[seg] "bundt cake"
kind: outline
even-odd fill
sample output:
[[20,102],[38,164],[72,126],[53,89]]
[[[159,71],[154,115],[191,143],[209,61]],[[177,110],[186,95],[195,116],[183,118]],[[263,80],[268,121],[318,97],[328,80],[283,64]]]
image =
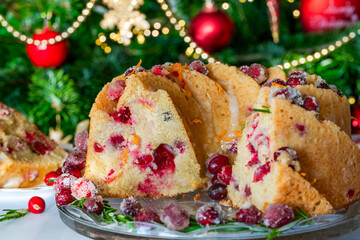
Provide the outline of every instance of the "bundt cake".
[[62,162],[66,155],[66,152],[53,141],[37,129],[35,125],[27,121],[25,117],[18,111],[9,107],[4,104],[0,103],[0,187],[3,188],[32,187],[43,182],[44,177],[48,172],[53,171],[60,167]]

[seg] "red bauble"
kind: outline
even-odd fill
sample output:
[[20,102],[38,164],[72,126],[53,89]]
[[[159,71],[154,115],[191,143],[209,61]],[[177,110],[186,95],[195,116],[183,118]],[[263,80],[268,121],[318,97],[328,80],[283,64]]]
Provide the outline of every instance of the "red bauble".
[[[68,52],[68,44],[66,40],[50,45],[50,44],[45,45],[41,44],[37,46],[34,44],[27,44],[26,49],[30,60],[35,66],[47,68],[52,67],[57,67],[61,66],[66,59]],[[54,38],[60,34],[58,32],[45,29],[43,33],[33,35],[33,40],[47,40],[51,38]]]
[[360,134],[360,105],[358,104],[356,104],[351,107],[351,116],[353,116],[352,120],[351,118],[352,134]]
[[234,30],[234,25],[232,19],[225,13],[217,9],[212,5],[206,5],[204,9],[194,17],[190,24],[189,29],[189,33],[192,38],[197,44],[200,47],[207,52],[213,52],[218,51],[224,48],[228,45],[231,40]]
[[300,6],[301,18],[302,26],[306,32],[312,32],[328,30],[339,28],[351,25],[355,23],[359,20],[360,16],[360,0],[302,0]]

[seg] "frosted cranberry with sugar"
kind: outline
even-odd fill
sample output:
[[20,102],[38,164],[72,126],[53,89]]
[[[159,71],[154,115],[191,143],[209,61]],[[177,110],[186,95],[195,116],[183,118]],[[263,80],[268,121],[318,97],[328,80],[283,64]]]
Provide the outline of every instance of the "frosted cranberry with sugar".
[[302,70],[293,70],[295,71],[290,71],[287,77],[290,78],[288,77],[294,76],[298,76],[307,77],[308,75],[308,73]]
[[132,216],[133,217],[136,215],[141,208],[141,206],[139,202],[133,197],[129,197],[131,198],[124,199],[120,204],[120,208],[119,209],[121,214],[128,215]]
[[202,61],[196,60],[194,61],[190,64],[189,63],[188,69],[191,71],[196,71],[205,75],[208,75],[209,72],[207,68],[206,67],[206,66]]
[[229,185],[231,179],[232,173],[232,167],[230,166],[223,166],[220,171],[218,175],[218,178],[227,185]]
[[236,213],[236,218],[235,218],[237,222],[243,222],[249,224],[259,224],[261,220],[262,214],[262,212],[253,205],[247,202],[248,203],[243,204],[243,205]]
[[62,189],[60,192],[55,194],[55,200],[56,204],[61,206],[70,204],[70,203],[74,201],[76,199],[72,196],[71,191],[72,190],[66,189]]
[[71,192],[74,197],[79,200],[83,198],[87,198],[96,195],[98,191],[95,185],[92,181],[85,178],[78,178],[73,184],[71,188]]
[[140,210],[139,210],[136,215],[135,214],[134,220],[140,222],[155,223],[153,222],[160,223],[160,219],[158,215],[158,214],[153,211],[149,209],[144,208]]
[[70,166],[74,166],[80,169],[81,171],[84,167],[85,169],[86,161],[86,152],[78,151],[74,151],[70,153],[69,154],[65,159],[64,163],[63,164],[63,168],[65,169]]
[[154,159],[153,164],[154,162],[155,166],[152,166],[152,170],[156,173],[164,173],[164,171],[170,171],[172,174],[175,170],[175,161],[174,163],[175,156],[173,148],[169,145],[167,144],[160,144],[154,151],[153,155]]
[[286,84],[283,80],[279,79],[272,79],[268,81],[263,84],[262,87],[270,87],[278,85],[285,86],[286,86]]
[[150,69],[150,73],[151,72],[155,75],[157,75],[165,77],[169,79],[171,79],[171,75],[170,73],[164,66],[160,65],[156,65],[154,66]]
[[44,178],[44,180],[45,184],[49,186],[53,186],[54,184],[55,179],[59,177],[60,175],[59,173],[55,171],[50,171],[52,172],[47,173]]
[[111,118],[112,116],[114,120],[116,122],[124,123],[125,124],[129,124],[131,119],[131,112],[129,107],[125,106],[123,107],[121,107],[118,111],[114,111],[116,112],[110,114]]
[[208,171],[212,174],[216,174],[220,172],[221,168],[224,166],[230,165],[230,163],[229,159],[226,155],[217,153],[215,153],[210,156],[207,161],[207,167]]
[[212,204],[210,203],[204,205],[197,210],[196,215],[196,219],[199,224],[204,227],[207,226],[220,224],[224,222],[224,217],[225,219],[224,213],[220,205],[216,204]]
[[299,75],[292,75],[292,76],[288,78],[286,84],[292,87],[295,87],[299,85],[307,85],[307,80],[306,78]]
[[280,98],[289,100],[292,103],[301,106],[303,105],[303,100],[300,92],[294,88],[286,87],[287,88],[273,89],[270,92],[270,98]]
[[125,77],[126,77],[133,73],[142,72],[146,71],[146,69],[144,67],[140,66],[136,68],[136,66],[133,66],[129,68],[125,71]]
[[318,88],[326,89],[330,89],[330,85],[323,79],[320,77],[318,77],[316,81],[312,84]]
[[333,90],[339,97],[343,97],[344,96],[340,89],[339,89],[334,85],[329,85],[331,90]]
[[302,107],[307,110],[310,111],[314,111],[318,113],[319,113],[320,109],[320,105],[317,101],[315,97],[309,96],[308,96],[303,99],[304,101],[304,102]]
[[291,221],[294,217],[294,214],[292,208],[284,204],[280,203],[274,203],[267,205],[265,209],[263,218],[264,224],[266,227],[273,228],[278,228],[283,226],[291,222]]
[[269,74],[267,68],[260,64],[254,63],[255,64],[251,64],[247,72],[247,74],[253,78],[258,84],[261,84],[267,80]]
[[87,130],[86,130],[84,131],[83,131],[78,134],[77,135],[75,139],[75,148],[80,151],[85,152],[87,152],[87,143],[89,136],[89,134]]
[[103,200],[101,196],[100,195],[96,195],[88,198],[83,202],[84,208],[87,212],[94,213],[99,215],[102,213],[103,209]]
[[82,176],[81,170],[78,167],[74,166],[68,166],[65,168],[63,168],[64,173],[67,173],[76,177],[77,178],[83,177]]
[[217,184],[213,184],[208,190],[208,195],[210,199],[217,200],[221,200],[226,198],[227,196],[227,189],[226,185],[225,185],[221,183],[215,183]]
[[55,179],[53,187],[54,187],[54,191],[57,193],[64,189],[70,190],[73,184],[77,179],[76,177],[67,173],[65,173],[59,176],[59,177]]
[[180,206],[174,203],[169,203],[164,207],[160,217],[161,220],[169,229],[174,230],[182,230],[188,227],[189,226],[190,218],[190,214],[184,209]]
[[245,65],[244,65],[240,67],[239,66],[238,70],[246,74],[248,72],[249,68],[249,66]]
[[118,101],[122,95],[125,89],[126,85],[126,81],[120,80],[118,80],[110,83],[108,88],[107,91],[107,98],[111,101]]

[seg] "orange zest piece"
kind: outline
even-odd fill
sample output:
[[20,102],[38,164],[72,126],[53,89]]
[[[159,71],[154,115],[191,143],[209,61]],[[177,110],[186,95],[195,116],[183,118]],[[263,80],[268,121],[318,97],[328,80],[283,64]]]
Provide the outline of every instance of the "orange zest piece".
[[263,208],[263,209],[267,208],[265,207],[270,203],[266,202],[265,201]]
[[220,142],[221,138],[226,134],[226,130],[224,129],[220,135],[216,137],[216,142]]
[[197,190],[198,186],[198,182],[195,181],[194,184],[194,185]]
[[194,201],[200,201],[200,194],[196,194],[194,198]]
[[234,139],[239,138],[237,136],[235,137],[231,137],[221,138],[221,140],[226,141],[230,141]]
[[216,84],[218,88],[218,92],[222,92],[223,90],[222,86],[217,82],[214,83]]
[[312,185],[316,183],[317,181],[317,179],[315,177],[312,182],[310,184]]
[[299,173],[302,177],[305,177],[307,174],[303,172]]
[[122,157],[123,162],[120,165],[120,169],[119,173],[114,177],[112,178],[108,178],[104,181],[107,183],[111,183],[112,182],[120,176],[123,172],[123,170],[128,160],[128,156],[126,148],[123,153],[123,159]]
[[134,134],[133,133],[134,138],[133,142],[135,143],[133,144],[139,145],[140,141],[140,137],[138,135]]
[[240,131],[235,131],[235,134],[239,137],[243,136],[242,135]]
[[272,86],[276,86],[282,88],[286,87],[282,85],[277,83],[272,82],[272,84],[271,82]]
[[[135,67],[128,75],[128,76],[134,73],[139,66],[140,68],[140,66],[142,62],[141,58],[138,63]],[[119,80],[125,80],[127,77],[124,76],[122,79]]]
[[189,122],[191,124],[189,125],[198,124],[203,124],[203,121],[199,119],[195,119]]
[[[181,84],[181,86],[187,93],[189,98],[190,96],[191,98],[191,93],[188,88],[188,86],[187,86],[183,77],[182,70],[183,70],[181,65],[180,63],[176,63],[168,67],[168,70],[172,71],[170,72],[177,71],[179,76],[178,75],[178,80]],[[187,65],[183,66],[185,67],[186,66],[187,68]]]

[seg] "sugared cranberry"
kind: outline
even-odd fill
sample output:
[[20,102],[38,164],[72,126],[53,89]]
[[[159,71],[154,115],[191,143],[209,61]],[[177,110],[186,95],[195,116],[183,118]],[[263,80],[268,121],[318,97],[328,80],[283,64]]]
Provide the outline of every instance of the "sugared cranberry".
[[110,114],[111,117],[113,117],[114,121],[126,124],[130,124],[131,122],[131,115],[130,108],[126,106],[119,109],[119,110],[115,112]]
[[243,222],[249,224],[259,224],[261,220],[261,218],[262,212],[253,205],[249,203],[246,203],[237,211],[236,216],[236,221],[239,222]]
[[279,98],[286,99],[291,101],[291,103],[301,106],[303,105],[303,100],[300,92],[294,88],[286,87],[287,88],[273,89],[270,92],[270,98]]
[[94,213],[99,215],[102,213],[103,209],[103,200],[101,196],[100,195],[96,195],[88,198],[83,202],[84,208],[87,212]]
[[226,198],[227,196],[227,192],[226,185],[219,183],[215,183],[217,184],[213,184],[208,190],[208,195],[211,199],[216,200],[221,200]]
[[238,70],[246,74],[248,72],[249,68],[249,66],[245,65],[244,65],[240,67],[239,66]]
[[299,85],[307,85],[307,79],[299,75],[292,75],[292,76],[288,78],[286,84],[292,87],[295,87]]
[[123,136],[119,134],[114,134],[116,135],[111,135],[109,140],[111,145],[115,148],[119,148],[119,147],[123,146],[123,144],[125,140]]
[[153,162],[154,161],[154,157],[152,155],[148,154],[143,154],[145,155],[142,155],[135,159],[134,162],[136,165],[145,166],[146,166]]
[[336,93],[338,93],[336,94],[340,97],[343,97],[344,96],[340,89],[339,89],[334,85],[329,85],[331,90],[332,90]]
[[260,64],[254,63],[255,64],[251,64],[247,72],[247,74],[253,78],[258,84],[261,84],[267,80],[269,74],[267,68]]
[[320,109],[320,105],[317,101],[315,97],[309,96],[308,96],[304,98],[303,108],[309,111],[314,111],[318,113],[319,113]]
[[37,214],[42,213],[45,209],[45,202],[41,197],[35,196],[31,198],[28,203],[28,208],[30,212]]
[[158,215],[158,214],[153,211],[152,210],[143,208],[144,209],[139,210],[137,214],[135,216],[134,220],[140,222],[154,223],[155,222],[160,223],[160,219]]
[[77,135],[75,139],[75,145],[76,149],[83,152],[87,152],[87,143],[89,136],[89,134],[87,130],[83,131],[78,134]]
[[320,77],[318,77],[316,81],[312,84],[318,88],[326,89],[330,89],[330,85],[323,79]]
[[119,209],[121,214],[128,215],[135,217],[135,216],[141,208],[141,206],[139,202],[133,197],[131,197],[126,199],[125,199],[121,202],[120,207]]
[[144,67],[140,66],[136,68],[136,66],[133,66],[129,68],[125,71],[125,77],[126,77],[130,74],[139,72],[143,72],[147,70],[146,69]]
[[288,77],[295,76],[299,76],[299,75],[303,77],[307,77],[308,75],[308,73],[302,70],[293,70],[295,71],[290,71],[287,77],[290,78]]
[[83,178],[80,178],[76,180],[71,187],[71,192],[74,197],[79,200],[83,198],[87,198],[96,195],[98,191],[94,183],[91,181],[87,179]]
[[71,187],[76,180],[77,179],[76,177],[71,175],[67,173],[65,173],[59,176],[59,177],[55,179],[53,187],[55,192],[58,193],[64,189],[70,190],[71,188]]
[[231,179],[232,173],[232,167],[230,166],[223,166],[220,171],[218,175],[218,178],[227,185],[229,184]]
[[100,153],[104,150],[103,145],[102,147],[99,143],[95,142],[94,145],[94,151],[98,153]]
[[230,165],[230,163],[229,159],[226,155],[217,153],[215,153],[210,156],[207,161],[207,167],[208,171],[212,174],[216,174],[220,172],[221,168],[224,166]]
[[244,189],[245,196],[247,197],[252,195],[251,191],[251,187],[247,185],[246,185]]
[[346,195],[348,201],[352,199],[355,193],[355,190],[353,189],[349,189]]
[[110,83],[108,88],[107,91],[107,98],[111,101],[118,101],[122,95],[125,89],[126,85],[126,81],[120,80],[118,80]]
[[63,164],[63,168],[65,169],[70,166],[74,166],[80,169],[81,171],[84,167],[85,169],[86,161],[86,152],[76,151],[74,151],[70,153],[69,154],[65,159],[64,163]]
[[205,75],[208,75],[209,72],[205,65],[202,61],[196,60],[194,61],[190,64],[189,65],[188,67],[190,71],[196,71]]
[[44,178],[44,180],[45,184],[49,186],[53,186],[54,184],[55,179],[61,175],[55,171],[50,171],[52,172],[47,173]]
[[67,166],[67,167],[63,169],[64,173],[67,173],[78,178],[82,177],[82,175],[81,171],[78,167],[74,166]]
[[156,65],[154,66],[150,69],[150,73],[151,72],[155,75],[159,75],[165,77],[169,79],[171,79],[171,75],[170,73],[164,66],[160,65]]
[[264,214],[263,221],[264,219],[264,225],[270,228],[278,228],[287,224],[291,222],[291,221],[294,217],[294,214],[292,208],[284,204],[278,203],[273,203],[268,205],[267,205],[265,209]]
[[169,67],[173,65],[173,63],[171,62],[166,62],[162,65],[165,67]]
[[207,226],[220,224],[224,222],[224,213],[221,207],[217,204],[213,204],[209,203],[204,205],[197,210],[196,215],[196,219],[199,224],[204,227]]
[[72,196],[71,191],[72,190],[67,189],[63,189],[58,193],[56,193],[55,198],[55,200],[56,204],[61,206],[63,205],[67,205],[74,201],[76,199]]
[[170,145],[166,144],[160,144],[154,151],[153,155],[154,159],[153,163],[156,165],[151,167],[155,173],[163,173],[166,169],[166,171],[170,171],[172,174],[175,170],[175,163],[174,161],[175,157],[173,148]]
[[266,164],[260,166],[255,170],[254,175],[253,182],[257,182],[262,181],[263,177],[270,172],[270,162],[269,162],[265,163]]
[[285,86],[286,86],[286,84],[283,80],[279,79],[272,79],[268,81],[263,84],[262,87],[270,87],[278,85]]
[[211,183],[214,184],[218,184],[216,183],[221,184],[222,184],[222,181],[219,180],[218,175],[219,174],[214,174],[214,175],[211,179]]
[[274,161],[278,161],[279,156],[283,154],[285,154],[290,157],[292,161],[298,161],[298,159],[297,152],[294,150],[290,148],[286,147],[282,147],[280,148],[276,151],[274,153]]
[[184,209],[178,205],[174,203],[169,203],[164,207],[160,217],[161,217],[161,221],[166,224],[167,227],[172,230],[182,230],[188,227],[189,225],[190,214]]

